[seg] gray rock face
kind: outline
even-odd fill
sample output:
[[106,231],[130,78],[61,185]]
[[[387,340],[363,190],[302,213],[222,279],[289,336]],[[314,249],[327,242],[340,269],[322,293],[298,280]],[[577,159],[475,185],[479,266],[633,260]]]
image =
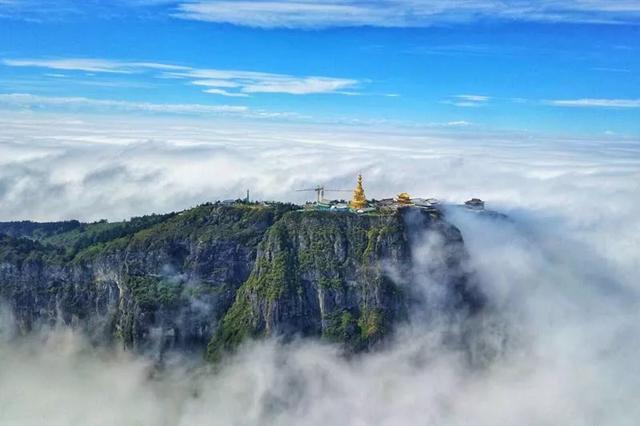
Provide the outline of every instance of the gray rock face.
[[19,331],[25,334],[39,326],[65,324],[83,330],[98,343],[117,342],[136,350],[176,348],[203,349],[209,342],[208,355],[214,359],[246,338],[277,334],[285,336],[318,336],[341,343],[353,351],[371,347],[393,329],[394,324],[407,319],[409,309],[424,296],[414,288],[417,276],[415,247],[425,233],[435,234],[446,249],[440,262],[429,263],[426,271],[450,296],[450,306],[471,312],[481,305],[481,299],[473,290],[463,266],[466,255],[460,232],[437,213],[407,209],[388,215],[356,215],[345,213],[293,211],[293,206],[226,205],[210,204],[191,209],[115,239],[103,239],[72,254],[57,242],[63,234],[38,241],[22,238],[18,235],[0,237],[0,295],[13,309]]

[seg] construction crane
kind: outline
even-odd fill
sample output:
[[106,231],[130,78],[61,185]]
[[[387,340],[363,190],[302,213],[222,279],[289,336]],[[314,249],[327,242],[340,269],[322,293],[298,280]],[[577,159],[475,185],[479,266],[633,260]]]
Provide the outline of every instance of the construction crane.
[[326,189],[323,185],[319,185],[313,188],[303,189],[299,189],[295,191],[298,192],[303,192],[312,191],[316,192],[317,200],[318,204],[319,203],[324,199],[325,192],[352,192],[351,190],[333,189]]

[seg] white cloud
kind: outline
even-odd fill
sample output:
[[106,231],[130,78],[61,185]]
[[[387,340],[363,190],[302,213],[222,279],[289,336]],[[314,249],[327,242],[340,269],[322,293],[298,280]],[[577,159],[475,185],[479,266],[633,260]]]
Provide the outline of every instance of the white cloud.
[[640,8],[636,0],[619,0],[614,2],[603,0],[483,0],[448,1],[444,0],[329,0],[321,2],[306,0],[118,0],[106,3],[96,1],[80,2],[73,0],[1,0],[0,5],[0,15],[36,21],[66,19],[81,16],[104,17],[125,16],[131,13],[138,13],[145,8],[144,13],[169,14],[178,18],[265,28],[316,28],[362,26],[391,27],[421,27],[433,25],[478,21],[516,21],[636,24],[640,18]]
[[460,127],[464,127],[472,125],[470,122],[462,120],[458,120],[456,121],[452,121],[445,123],[447,126]]
[[349,0],[330,0],[320,3],[307,0],[276,0],[268,1],[252,0],[236,1],[198,0],[180,3],[176,16],[181,18],[266,28],[313,28],[359,26],[400,27],[422,27],[440,23],[463,22],[481,20],[513,20],[524,21],[610,23],[637,22],[640,17],[640,8],[637,2],[632,0],[612,3],[602,0],[571,0],[567,1],[553,0],[538,1],[534,0],[485,0],[469,0],[461,2],[454,2],[439,0],[389,0],[371,1]]
[[244,93],[232,92],[227,91],[222,89],[207,89],[203,91],[206,93],[213,94],[215,94],[230,97],[248,97],[248,95]]
[[546,102],[551,105],[564,107],[609,108],[640,108],[640,99],[614,99],[582,98],[584,99],[564,100],[551,100]]
[[1,61],[5,65],[15,67],[33,67],[59,70],[104,73],[138,74],[149,73],[155,77],[162,78],[166,77],[191,80],[192,85],[219,88],[231,90],[204,90],[204,92],[218,95],[242,97],[250,94],[269,93],[280,93],[296,95],[317,94],[351,94],[342,89],[356,89],[361,82],[354,79],[336,78],[320,76],[296,76],[284,74],[237,70],[201,69],[178,65],[149,62],[133,62],[99,59],[66,58],[68,59],[5,59]]
[[356,87],[361,83],[357,80],[313,76],[301,77],[281,74],[247,71],[204,69],[191,69],[191,70],[167,73],[168,76],[192,79],[192,84],[211,87],[237,89],[234,93],[226,89],[226,94],[233,93],[247,94],[264,93],[282,93],[296,95],[329,93],[344,94],[341,90]]
[[133,73],[138,72],[142,69],[171,70],[182,70],[188,68],[180,66],[147,62],[128,62],[100,59],[94,59],[70,58],[68,59],[5,59],[1,61],[4,65],[16,67],[36,67],[53,69],[58,70],[66,70],[108,73]]
[[456,95],[457,98],[473,102],[486,102],[490,99],[488,96],[478,95]]
[[97,109],[106,109],[112,111],[131,111],[157,113],[180,114],[229,114],[248,113],[249,109],[244,106],[216,105],[190,104],[175,104],[140,102],[135,102],[116,100],[95,99],[83,97],[54,97],[40,96],[29,94],[13,93],[15,94],[0,94],[0,106],[13,107],[33,108],[50,107],[64,107],[80,109],[92,108]]
[[219,79],[209,79],[207,80],[196,80],[192,81],[193,85],[209,87],[224,88],[236,88],[240,86],[239,84],[229,80]]
[[329,1],[320,3],[301,1],[271,1],[267,2],[245,1],[222,1],[208,2],[199,1],[180,4],[177,16],[181,18],[268,28],[275,27],[316,27],[365,25],[370,22],[379,25],[390,14],[383,9],[357,4],[353,2],[343,2]]
[[477,107],[485,105],[489,102],[491,98],[489,96],[479,95],[465,94],[454,96],[442,102],[444,103],[460,107]]
[[[301,79],[290,79],[284,78],[280,79],[269,79],[246,85],[242,90],[247,93],[285,93],[299,95],[319,93],[334,93],[341,89],[352,87],[357,83],[355,80],[335,79],[316,77],[310,77]],[[347,94],[352,94],[348,91]]]

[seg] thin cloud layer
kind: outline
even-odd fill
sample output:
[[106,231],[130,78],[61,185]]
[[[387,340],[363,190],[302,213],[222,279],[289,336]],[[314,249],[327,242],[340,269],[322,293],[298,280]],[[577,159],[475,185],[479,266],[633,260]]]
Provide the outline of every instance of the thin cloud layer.
[[127,111],[174,114],[218,115],[223,114],[250,114],[249,109],[244,106],[218,105],[188,104],[175,104],[140,102],[131,102],[127,101],[94,99],[82,97],[51,97],[28,94],[0,94],[0,106],[11,107],[37,108],[48,107],[58,107],[85,110],[90,109],[120,112]]
[[137,73],[142,72],[146,69],[169,70],[183,70],[189,68],[173,65],[145,62],[128,62],[102,59],[80,58],[68,58],[66,59],[5,59],[1,62],[5,65],[15,67],[28,67],[47,68],[57,70],[94,72],[109,73]]
[[640,108],[640,99],[607,99],[583,98],[585,99],[553,100],[546,102],[551,105],[565,107],[590,108]]
[[319,3],[308,0],[275,0],[271,1],[253,0],[234,1],[224,0],[115,0],[107,5],[100,2],[81,2],[74,0],[61,0],[54,2],[42,0],[1,0],[0,5],[0,17],[38,21],[69,19],[96,16],[107,18],[127,16],[170,16],[175,18],[262,28],[317,28],[370,26],[375,27],[422,27],[444,24],[489,21],[561,22],[597,24],[636,24],[640,18],[640,8],[635,0],[610,2],[602,0],[572,0],[568,1],[552,0],[510,0],[506,1],[490,0],[469,0],[462,2],[454,2],[438,0],[331,0]]
[[489,96],[481,95],[475,95],[466,94],[462,95],[457,95],[450,98],[442,102],[449,104],[460,107],[477,107],[487,105],[491,98]]
[[244,97],[254,94],[262,93],[299,95],[335,93],[339,94],[346,89],[356,89],[361,82],[354,79],[335,78],[320,76],[296,76],[273,73],[237,70],[201,69],[178,65],[149,62],[134,62],[100,59],[72,58],[63,59],[2,59],[2,64],[12,67],[30,67],[56,70],[124,74],[150,74],[154,77],[165,79],[169,78],[190,81],[193,85],[208,87],[204,92],[219,95],[235,97]]
[[381,1],[335,0],[320,3],[303,0],[251,1],[199,0],[179,3],[175,15],[180,18],[265,28],[316,28],[366,26],[383,27],[421,27],[446,23],[455,23],[488,20],[547,22],[618,23],[635,23],[640,17],[640,8],[636,1],[608,2],[598,0],[590,1],[481,1],[449,2],[437,0],[385,0]]

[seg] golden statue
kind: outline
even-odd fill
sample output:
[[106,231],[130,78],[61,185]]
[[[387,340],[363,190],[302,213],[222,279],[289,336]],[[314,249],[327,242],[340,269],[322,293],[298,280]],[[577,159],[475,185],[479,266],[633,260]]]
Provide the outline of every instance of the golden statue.
[[362,176],[361,173],[358,177],[358,181],[356,187],[353,192],[353,197],[348,206],[353,209],[359,209],[366,208],[368,205],[365,194],[362,184]]
[[408,193],[404,192],[401,193],[396,196],[396,202],[399,204],[404,205],[408,205],[412,204],[410,195]]

